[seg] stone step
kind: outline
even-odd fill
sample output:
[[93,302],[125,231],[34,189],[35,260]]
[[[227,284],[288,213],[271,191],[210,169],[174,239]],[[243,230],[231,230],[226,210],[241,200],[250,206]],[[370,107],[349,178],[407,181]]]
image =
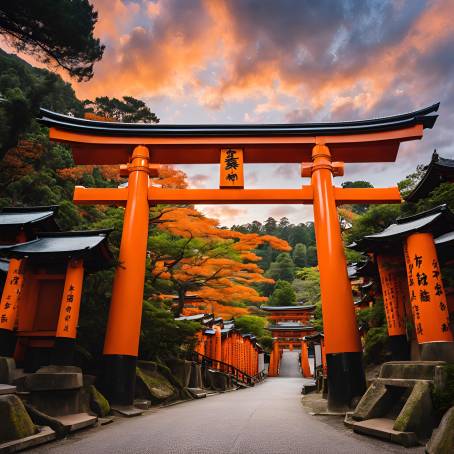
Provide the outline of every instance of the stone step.
[[98,418],[87,413],[76,413],[78,414],[73,414],[61,416],[54,416],[55,419],[62,423],[69,432],[73,432],[84,428],[96,425]]
[[402,445],[406,447],[417,446],[418,444],[415,432],[401,432],[393,429],[394,424],[394,420],[386,418],[374,418],[363,421],[350,421],[350,426],[354,431],[354,432],[373,436],[379,438],[398,444]]
[[3,443],[0,443],[0,454],[12,453],[24,450],[33,447],[37,446],[50,441],[55,440],[56,434],[50,427],[46,426],[40,426],[37,433],[33,435],[16,440],[11,441]]
[[187,388],[187,389],[191,395],[193,397],[196,399],[206,398],[207,396],[207,392],[200,388]]
[[14,394],[16,391],[16,386],[14,386],[6,384],[0,384],[0,395],[7,394]]
[[112,410],[114,414],[119,414],[117,415],[128,417],[132,417],[139,416],[143,414],[143,410],[136,408],[133,406],[117,406],[113,405],[115,406],[111,406],[111,410]]
[[150,400],[142,399],[135,399],[133,404],[134,406],[135,407],[142,410],[149,410],[151,407],[151,402]]

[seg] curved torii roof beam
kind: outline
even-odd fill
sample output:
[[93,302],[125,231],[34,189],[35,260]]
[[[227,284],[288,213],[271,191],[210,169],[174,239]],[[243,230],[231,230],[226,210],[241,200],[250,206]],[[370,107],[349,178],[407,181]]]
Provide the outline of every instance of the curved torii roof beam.
[[314,144],[328,144],[334,160],[349,162],[391,162],[395,161],[400,143],[404,141],[420,139],[425,128],[432,128],[437,118],[433,113],[438,110],[439,103],[423,109],[396,116],[368,120],[332,123],[267,124],[259,125],[172,125],[104,122],[76,118],[41,109],[39,121],[50,128],[50,139],[71,144],[76,164],[121,164],[127,162],[135,145],[147,145],[150,149],[150,162],[162,164],[183,164],[219,163],[219,148],[234,147],[244,149],[244,163],[298,163],[311,160],[311,152]]

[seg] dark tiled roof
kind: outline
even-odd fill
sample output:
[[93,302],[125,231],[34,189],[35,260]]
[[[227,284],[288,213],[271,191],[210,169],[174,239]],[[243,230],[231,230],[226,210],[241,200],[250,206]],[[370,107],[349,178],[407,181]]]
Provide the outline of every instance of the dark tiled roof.
[[454,181],[454,160],[440,157],[434,150],[430,164],[427,167],[425,173],[415,188],[404,198],[409,202],[415,202],[427,196],[438,186],[442,183],[448,181]]
[[126,137],[130,136],[153,137],[184,137],[217,136],[308,136],[331,135],[364,134],[375,132],[388,131],[411,127],[420,124],[425,128],[432,128],[438,116],[432,114],[438,110],[438,103],[423,109],[404,114],[389,117],[358,121],[325,123],[271,124],[250,125],[246,124],[241,125],[227,124],[210,125],[190,124],[175,125],[95,121],[63,115],[41,108],[39,120],[44,125],[78,133],[93,134],[100,136],[117,136]]
[[59,229],[54,218],[59,206],[40,206],[38,207],[9,207],[0,209],[0,234],[3,240],[7,238],[15,241],[18,233],[23,229],[27,235],[35,234],[39,231],[58,231]]
[[27,257],[29,262],[34,263],[55,265],[53,264],[63,263],[72,258],[83,258],[85,268],[89,271],[93,271],[110,267],[113,263],[113,257],[108,245],[108,235],[111,230],[105,229],[106,230],[65,232],[51,233],[40,233],[37,239],[24,243],[20,243],[3,250],[3,254],[10,257],[22,258]]
[[363,239],[358,241],[358,246],[361,250],[371,252],[393,247],[405,237],[412,233],[419,232],[427,232],[431,233],[436,237],[448,232],[454,230],[454,215],[446,205],[441,205],[430,210],[410,216],[396,219],[396,222],[381,232],[363,237]]
[[315,305],[309,305],[287,306],[265,306],[261,305],[259,309],[270,312],[289,311],[307,311],[315,309]]

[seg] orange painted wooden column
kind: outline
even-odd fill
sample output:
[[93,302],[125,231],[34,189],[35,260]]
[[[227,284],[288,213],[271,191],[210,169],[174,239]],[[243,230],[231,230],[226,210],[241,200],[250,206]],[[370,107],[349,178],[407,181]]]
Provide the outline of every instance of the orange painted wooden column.
[[215,326],[215,334],[214,339],[215,343],[214,344],[215,348],[214,351],[215,367],[219,369],[220,367],[220,363],[222,360],[222,346],[221,327],[219,326]]
[[409,360],[409,345],[407,341],[406,330],[405,303],[404,299],[408,294],[406,287],[404,269],[404,265],[401,257],[388,254],[381,254],[376,256],[380,278],[389,339],[390,346],[393,360]]
[[406,264],[409,293],[418,343],[422,345],[422,359],[433,360],[442,359],[443,350],[450,351],[454,348],[452,331],[449,326],[449,315],[445,291],[432,233],[414,233],[406,238],[404,245],[404,255]]
[[306,342],[302,341],[301,346],[301,368],[303,377],[307,378],[312,376],[310,369],[309,359],[308,352],[308,348]]
[[73,259],[68,262],[67,267],[64,286],[56,332],[55,344],[52,356],[53,363],[59,365],[72,365],[77,333],[77,328],[79,317],[84,275],[84,265],[82,259]]
[[[313,163],[311,167],[312,178],[314,215],[318,262],[320,278],[322,308],[328,371],[328,405],[330,409],[336,410],[349,408],[354,398],[362,395],[365,390],[365,378],[362,363],[362,349],[354,309],[351,287],[347,272],[347,267],[336,204],[332,176],[343,174],[343,164],[332,162],[330,151],[326,145],[320,144],[314,147],[312,153]],[[306,175],[303,164],[302,176]]]
[[149,178],[149,150],[144,146],[137,146],[132,153],[131,162],[128,166],[128,196],[125,211],[119,258],[119,265],[116,269],[103,353],[105,357],[104,390],[112,403],[117,404],[129,405],[133,403],[136,366],[139,344],[148,236],[149,214],[148,192]]
[[279,354],[280,356],[279,344],[276,340],[273,343],[273,349],[270,356],[270,363],[269,368],[268,375],[273,377],[278,376],[279,372]]
[[15,335],[13,334],[17,318],[20,295],[23,285],[23,273],[22,269],[25,261],[20,259],[10,258],[9,267],[3,292],[0,304],[0,356],[6,356],[11,357],[14,352]]
[[[20,295],[22,291],[24,282],[24,275],[23,271],[26,261],[25,259],[19,259],[11,258],[5,283],[0,302],[0,356],[12,357],[14,353],[16,345],[16,337],[14,332],[18,319],[18,307],[20,303]],[[16,243],[23,243],[28,240],[24,231],[20,231],[16,238]]]

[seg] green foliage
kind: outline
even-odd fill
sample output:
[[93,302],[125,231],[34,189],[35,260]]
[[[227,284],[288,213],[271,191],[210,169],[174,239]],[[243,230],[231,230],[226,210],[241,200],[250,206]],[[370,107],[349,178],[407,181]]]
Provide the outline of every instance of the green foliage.
[[163,309],[148,301],[144,301],[141,330],[140,349],[139,353],[140,359],[147,360],[153,360],[165,358],[171,356],[178,356],[184,348],[192,348],[194,345],[194,335],[201,327],[199,323],[187,321],[176,321],[168,310]]
[[307,247],[304,243],[299,243],[295,245],[295,246],[292,253],[292,256],[295,266],[301,268],[306,266]]
[[239,329],[241,333],[246,334],[253,334],[259,338],[265,335],[265,329],[266,322],[265,318],[259,316],[249,315],[245,315],[235,318],[235,327]]
[[346,245],[359,240],[364,236],[378,232],[383,230],[394,222],[400,213],[400,205],[378,205],[369,208],[364,214],[355,221],[353,223],[352,227],[346,232]]
[[388,340],[387,327],[385,326],[379,326],[381,327],[372,328],[367,332],[365,340],[364,353],[364,359],[366,363],[371,364],[378,364],[382,363],[385,359],[386,355],[386,348]]
[[273,306],[288,306],[295,305],[296,300],[296,296],[295,292],[290,283],[286,281],[282,280],[278,281],[272,294],[269,300],[269,304]]
[[16,145],[20,136],[27,132],[39,133],[40,128],[35,119],[41,106],[61,112],[79,115],[83,114],[83,105],[77,99],[71,86],[63,81],[59,76],[43,69],[35,68],[17,57],[6,53],[0,49],[0,95],[3,99],[0,103],[0,159],[4,156],[7,150]]
[[257,340],[260,345],[266,352],[270,353],[272,349],[273,343],[273,339],[271,335],[264,335],[264,336],[257,338]]
[[272,263],[266,275],[277,281],[278,280],[284,280],[288,282],[292,282],[294,278],[295,269],[295,265],[289,253],[280,253],[275,262]]
[[78,81],[89,80],[93,75],[93,64],[102,58],[104,47],[93,35],[94,30],[97,19],[97,13],[88,0],[41,0],[37,1],[25,0],[15,0],[0,3],[0,33],[16,50],[30,54],[46,64],[50,63],[63,68],[72,76],[77,77]]
[[298,301],[302,301],[309,304],[315,304],[319,302],[321,298],[320,291],[320,275],[318,269],[314,267],[306,267],[296,272],[296,278],[292,285],[296,292]]
[[432,396],[435,410],[440,419],[446,411],[454,405],[454,364],[450,363],[445,366],[444,367],[446,375],[446,386],[442,389],[435,388]]
[[[349,181],[342,183],[342,188],[373,188],[373,186],[370,182],[359,180],[357,181]],[[362,204],[352,204],[354,205],[350,205],[351,211],[358,214],[362,214],[366,212],[368,210],[369,206],[370,205]]]
[[91,112],[99,116],[123,122],[129,122],[158,123],[159,119],[142,100],[139,100],[129,96],[125,96],[120,100],[116,98],[110,98],[106,96],[98,97],[93,101],[88,100],[84,101],[85,108],[87,112]]

